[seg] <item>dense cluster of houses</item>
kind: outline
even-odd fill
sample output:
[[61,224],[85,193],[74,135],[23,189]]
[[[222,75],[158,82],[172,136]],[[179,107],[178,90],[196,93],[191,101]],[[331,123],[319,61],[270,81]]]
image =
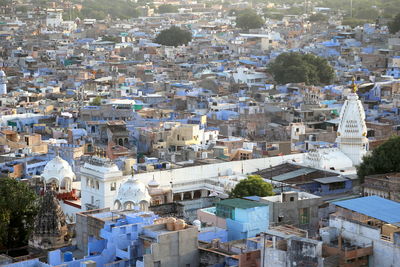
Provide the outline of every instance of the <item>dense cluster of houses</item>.
[[[383,20],[353,28],[342,25],[342,15],[329,9],[308,6],[305,14],[284,16],[279,20],[266,18],[263,27],[245,32],[236,26],[234,9],[252,8],[262,16],[262,4],[234,1],[228,6],[221,3],[208,4],[195,1],[154,2],[155,7],[144,6],[139,17],[126,20],[115,19],[69,18],[70,10],[81,6],[61,1],[49,3],[46,8],[37,7],[33,2],[0,6],[0,178],[11,178],[26,183],[46,200],[29,243],[35,250],[20,258],[0,254],[0,263],[15,267],[26,266],[315,266],[396,266],[400,260],[399,173],[368,176],[362,181],[357,177],[356,168],[363,156],[400,131],[400,35],[390,34]],[[307,85],[303,83],[277,84],[267,66],[283,52],[311,53],[326,59],[334,69],[335,79],[331,85]],[[229,199],[229,192],[250,174],[257,175],[273,185],[275,195]],[[174,47],[155,43],[156,34],[175,25],[192,33],[192,40],[186,45]],[[156,7],[165,3],[179,6],[177,13],[158,14]],[[322,12],[327,17],[324,21],[310,22],[309,15]]]

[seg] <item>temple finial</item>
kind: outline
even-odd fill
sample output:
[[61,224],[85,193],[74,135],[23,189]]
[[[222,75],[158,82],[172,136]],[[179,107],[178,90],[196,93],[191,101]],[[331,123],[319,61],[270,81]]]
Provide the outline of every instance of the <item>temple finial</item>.
[[358,88],[355,82],[355,78],[353,75],[352,80],[352,89],[353,93],[356,93],[358,90]]

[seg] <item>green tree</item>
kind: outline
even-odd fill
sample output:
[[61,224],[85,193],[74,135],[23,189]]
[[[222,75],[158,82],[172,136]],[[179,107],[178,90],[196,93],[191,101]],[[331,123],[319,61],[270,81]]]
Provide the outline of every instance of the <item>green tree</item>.
[[309,85],[329,84],[333,81],[334,75],[334,70],[329,64],[326,59],[310,54],[303,54],[296,52],[292,52],[290,53],[282,53],[273,62],[268,65],[269,70],[278,84],[295,83],[299,83],[304,82]]
[[394,34],[398,32],[399,30],[400,32],[400,13],[396,15],[393,19],[388,25],[390,32],[390,33]]
[[363,158],[363,162],[357,167],[357,173],[359,178],[363,181],[365,176],[370,175],[377,174],[381,174],[393,172],[400,172],[400,136],[396,136],[391,138],[387,141],[382,144],[375,149],[368,155]]
[[101,106],[101,102],[102,98],[100,96],[96,96],[92,101],[90,104],[92,106]]
[[7,248],[7,249],[20,247],[26,245],[33,229],[34,221],[38,209],[36,200],[37,198],[35,193],[24,183],[8,178],[0,178],[0,248]]
[[168,46],[178,46],[182,45],[187,44],[192,40],[192,36],[191,32],[187,31],[175,26],[173,26],[168,29],[162,31],[156,36],[155,41],[156,43]]
[[170,13],[174,13],[178,12],[178,8],[176,6],[169,4],[163,4],[158,7],[158,12],[159,14]]
[[230,197],[237,198],[239,198],[249,196],[258,196],[262,197],[274,195],[273,189],[272,185],[264,181],[261,176],[257,175],[250,175],[245,179],[240,181],[230,193]]
[[102,41],[107,41],[117,43],[119,43],[121,40],[122,39],[117,36],[114,36],[106,35],[101,37]]
[[236,18],[236,26],[242,29],[247,31],[251,29],[256,29],[262,27],[264,24],[264,20],[254,11],[250,9],[249,9],[238,12]]

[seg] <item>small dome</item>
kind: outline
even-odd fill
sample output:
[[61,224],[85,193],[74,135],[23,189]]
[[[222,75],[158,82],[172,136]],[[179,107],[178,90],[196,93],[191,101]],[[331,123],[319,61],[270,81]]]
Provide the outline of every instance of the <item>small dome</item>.
[[72,181],[75,177],[75,175],[72,169],[72,168],[67,161],[63,160],[60,156],[56,156],[56,157],[47,163],[41,176],[45,179],[46,183],[47,183],[51,180],[57,179],[55,180],[57,180],[59,184],[61,184],[64,178],[68,178]]
[[2,70],[0,70],[0,77],[5,77],[6,75],[4,71]]
[[126,207],[126,204],[129,203],[133,204],[134,206],[138,206],[142,203],[140,202],[145,202],[150,203],[151,197],[145,184],[137,179],[133,178],[130,178],[122,184],[118,191],[118,193],[115,201],[119,202],[122,206],[122,207]]
[[153,176],[153,178],[148,184],[149,187],[154,188],[158,187],[159,185],[159,184],[154,178]]

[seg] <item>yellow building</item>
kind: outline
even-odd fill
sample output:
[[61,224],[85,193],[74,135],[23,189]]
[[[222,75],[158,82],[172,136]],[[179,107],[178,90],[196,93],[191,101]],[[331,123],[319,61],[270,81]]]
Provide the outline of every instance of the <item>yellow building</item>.
[[171,135],[167,137],[167,147],[174,146],[175,146],[177,150],[180,146],[181,147],[192,145],[199,145],[200,143],[200,137],[201,131],[199,125],[189,124],[185,124],[183,125],[179,125],[171,129]]

